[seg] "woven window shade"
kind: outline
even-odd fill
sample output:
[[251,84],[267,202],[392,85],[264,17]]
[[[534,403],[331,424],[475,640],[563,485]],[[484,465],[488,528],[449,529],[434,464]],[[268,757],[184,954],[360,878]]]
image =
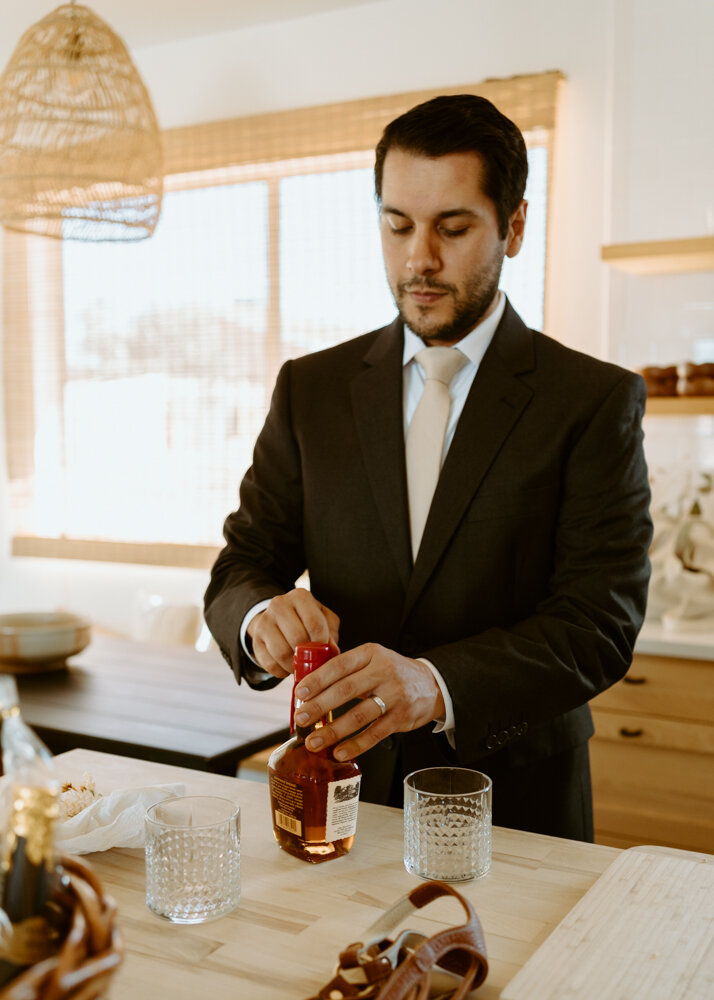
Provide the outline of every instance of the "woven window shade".
[[208,123],[163,131],[165,174],[171,174],[217,168],[233,165],[268,162],[310,155],[327,155],[375,148],[384,127],[392,120],[413,106],[441,94],[477,93],[491,101],[524,132],[552,133],[555,123],[558,89],[565,77],[558,71],[483,81],[475,84],[407,92],[392,95]]
[[[72,475],[76,391],[95,392],[110,405],[113,375],[110,362],[78,375],[68,344],[77,341],[77,329],[71,329],[68,276],[62,263],[82,246],[32,239],[18,233],[5,233],[3,250],[3,348],[5,418],[13,555],[209,568],[219,548],[222,520],[235,503],[237,486],[246,464],[230,449],[243,422],[251,447],[264,417],[277,370],[283,359],[326,346],[310,320],[299,343],[289,340],[296,325],[289,306],[290,279],[315,280],[314,298],[326,299],[318,251],[327,244],[330,257],[337,253],[325,225],[331,221],[350,236],[342,285],[334,290],[342,318],[355,329],[329,325],[329,335],[340,340],[372,328],[356,316],[349,296],[365,279],[361,261],[370,225],[378,237],[370,174],[374,147],[385,124],[408,108],[439,93],[477,93],[490,99],[525,132],[528,144],[552,146],[561,73],[553,72],[435,90],[414,92],[173,129],[162,133],[166,174],[165,219],[155,238],[137,247],[89,247],[95,259],[116,251],[131,256],[157,250],[169,230],[173,201],[197,191],[253,185],[267,189],[262,238],[248,214],[229,215],[224,229],[232,234],[225,248],[214,215],[186,216],[186,229],[174,243],[185,243],[190,261],[189,276],[175,266],[184,287],[193,281],[212,290],[217,261],[208,267],[199,251],[207,226],[229,273],[226,282],[235,299],[248,296],[242,285],[252,262],[260,261],[266,283],[237,320],[229,307],[219,314],[216,294],[196,295],[197,306],[152,313],[141,353],[134,353],[126,375],[139,380],[162,377],[172,387],[162,419],[136,429],[137,451],[125,477],[142,510],[161,509],[149,483],[154,472],[142,439],[166,431],[166,450],[177,455],[176,467],[187,472],[164,510],[210,511],[211,543],[196,530],[193,544],[173,535],[133,536],[121,522],[130,503],[118,507],[112,530],[100,535],[57,518],[49,527],[35,511],[44,503],[59,511],[59,499]],[[374,213],[357,236],[352,215],[342,224],[347,197],[301,214],[288,246],[290,182],[308,174],[350,172],[354,167],[365,171],[368,206]],[[105,471],[112,463],[137,409],[133,401],[93,423],[117,435],[111,446],[104,440],[97,450],[106,452]],[[98,348],[109,354],[123,349],[122,328],[116,314],[99,314],[94,331],[86,317],[83,337],[96,336]],[[111,271],[111,285],[124,303],[137,300],[137,288],[126,266]],[[175,386],[195,384],[196,407],[177,414],[171,409],[174,391],[181,407],[192,405],[189,392],[180,398]],[[60,472],[44,469],[43,444],[49,441]],[[107,503],[96,487],[102,476],[95,469],[90,487],[95,507]],[[373,320],[373,328],[393,318],[391,299]],[[226,395],[236,412],[235,420],[219,422]],[[146,271],[155,286],[172,265],[162,258],[160,272]],[[380,251],[376,247],[377,267],[383,277]],[[225,499],[213,500],[219,487]],[[252,315],[260,308],[260,323]]]
[[149,95],[121,39],[92,10],[78,4],[64,4],[31,27],[20,40],[0,80],[0,220],[7,228],[59,238],[96,241],[144,239],[153,233],[161,210],[163,175],[160,133]]

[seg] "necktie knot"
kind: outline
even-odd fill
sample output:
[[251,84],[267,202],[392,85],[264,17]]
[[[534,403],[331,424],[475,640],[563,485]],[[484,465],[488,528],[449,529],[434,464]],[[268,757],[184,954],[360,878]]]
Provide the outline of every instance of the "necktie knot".
[[416,360],[421,364],[425,371],[427,380],[433,379],[448,386],[457,371],[465,365],[468,359],[460,350],[447,347],[430,347],[421,350],[415,356]]

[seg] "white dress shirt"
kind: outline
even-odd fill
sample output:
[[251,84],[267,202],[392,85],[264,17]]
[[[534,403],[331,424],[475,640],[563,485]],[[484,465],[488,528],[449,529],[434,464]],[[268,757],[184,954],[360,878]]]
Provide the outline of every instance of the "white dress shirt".
[[[496,308],[454,347],[466,355],[469,360],[456,374],[449,385],[451,404],[442,454],[442,466],[451,443],[468,394],[479,366],[505,310],[506,296],[499,290]],[[424,369],[414,357],[424,346],[424,341],[405,326],[404,332],[403,373],[403,408],[405,441],[409,425],[422,394],[425,381]],[[452,744],[455,722],[452,701],[446,685],[437,669],[427,659],[419,658],[433,673],[442,694],[446,710],[444,719],[436,723],[435,732],[444,731]],[[248,627],[253,618],[267,607],[269,600],[265,600],[252,607],[244,618],[240,629],[240,641],[245,652],[255,662],[246,640]],[[269,674],[257,668],[253,680],[268,678]]]

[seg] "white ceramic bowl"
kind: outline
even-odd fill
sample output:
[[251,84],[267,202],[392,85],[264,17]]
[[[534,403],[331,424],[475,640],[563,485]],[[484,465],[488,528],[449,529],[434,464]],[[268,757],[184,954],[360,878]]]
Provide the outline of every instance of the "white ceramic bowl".
[[88,645],[91,637],[91,626],[88,621],[68,612],[39,612],[35,613],[16,613],[0,615],[0,672],[20,673],[61,668],[66,665],[67,658],[78,653]]

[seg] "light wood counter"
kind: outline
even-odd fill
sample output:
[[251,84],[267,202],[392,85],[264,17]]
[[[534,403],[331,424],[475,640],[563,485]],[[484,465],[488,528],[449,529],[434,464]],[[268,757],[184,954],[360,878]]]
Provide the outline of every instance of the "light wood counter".
[[[74,750],[55,758],[65,780],[90,772],[100,792],[183,780],[188,792],[228,796],[241,806],[242,846],[242,900],[231,915],[203,925],[179,926],[162,921],[145,907],[143,851],[119,849],[87,856],[107,892],[115,897],[127,954],[114,982],[110,1000],[194,1000],[204,996],[214,1000],[303,1000],[329,979],[341,947],[357,939],[384,909],[420,882],[403,869],[402,810],[361,803],[355,847],[347,857],[313,867],[279,851],[272,834],[266,784],[83,750]],[[459,884],[460,890],[472,901],[483,925],[490,966],[489,978],[477,995],[484,1000],[493,1000],[620,852],[616,849],[494,828],[492,870],[483,880]],[[431,933],[463,918],[458,903],[440,901],[428,907],[429,918],[413,917],[408,926]]]

